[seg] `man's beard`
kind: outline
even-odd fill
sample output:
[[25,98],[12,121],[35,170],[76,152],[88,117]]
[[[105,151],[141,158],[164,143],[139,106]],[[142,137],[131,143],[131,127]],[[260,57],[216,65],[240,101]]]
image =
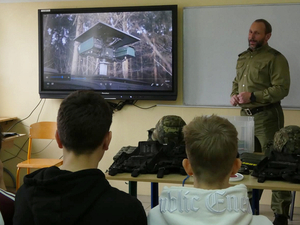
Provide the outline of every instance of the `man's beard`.
[[263,46],[263,41],[256,41],[256,46],[255,47],[251,47],[250,45],[250,41],[255,41],[253,40],[248,40],[249,46],[250,49],[254,50]]

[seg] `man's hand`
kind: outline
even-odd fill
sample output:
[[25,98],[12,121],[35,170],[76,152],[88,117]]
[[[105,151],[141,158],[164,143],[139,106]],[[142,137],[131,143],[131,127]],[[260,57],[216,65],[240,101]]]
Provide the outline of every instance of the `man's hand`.
[[239,99],[237,95],[233,95],[230,100],[231,105],[236,106],[238,103],[239,105]]
[[251,102],[250,98],[251,96],[251,92],[242,92],[237,96],[238,98],[238,104],[243,104]]

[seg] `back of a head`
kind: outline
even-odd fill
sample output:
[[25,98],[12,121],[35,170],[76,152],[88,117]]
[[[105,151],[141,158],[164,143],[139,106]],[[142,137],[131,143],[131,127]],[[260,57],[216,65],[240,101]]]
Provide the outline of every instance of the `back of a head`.
[[112,116],[113,112],[111,108],[101,95],[93,91],[75,91],[65,98],[61,104],[58,112],[57,123],[58,133],[62,144],[67,150],[72,151],[76,154],[86,154],[91,152],[101,145],[105,136],[109,131],[112,120]]
[[190,123],[183,128],[184,140],[185,140],[187,155],[191,164],[195,176],[196,176],[200,179],[215,183],[216,181],[224,179],[231,171],[235,159],[238,151],[238,144],[237,131],[234,125],[230,123],[227,119],[214,115],[210,116],[203,116],[194,118]]

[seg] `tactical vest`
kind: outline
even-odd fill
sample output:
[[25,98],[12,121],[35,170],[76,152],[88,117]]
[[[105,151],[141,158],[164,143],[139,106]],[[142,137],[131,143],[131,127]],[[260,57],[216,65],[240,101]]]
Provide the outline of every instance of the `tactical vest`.
[[183,159],[187,158],[184,145],[175,146],[173,142],[166,144],[161,144],[157,141],[141,141],[138,146],[133,151],[129,152],[122,148],[120,154],[118,151],[118,157],[114,157],[115,159],[113,163],[108,170],[109,175],[113,176],[119,173],[131,173],[131,177],[136,177],[140,174],[157,174],[157,178],[162,178],[164,175],[172,173],[178,173],[184,175],[186,175],[185,171],[182,165]]
[[258,178],[258,182],[263,182],[266,180],[284,180],[289,181],[295,183],[300,183],[300,127],[296,126],[288,126],[281,129],[275,133],[274,138],[273,145],[270,146],[270,155],[260,162],[253,170],[252,175]]

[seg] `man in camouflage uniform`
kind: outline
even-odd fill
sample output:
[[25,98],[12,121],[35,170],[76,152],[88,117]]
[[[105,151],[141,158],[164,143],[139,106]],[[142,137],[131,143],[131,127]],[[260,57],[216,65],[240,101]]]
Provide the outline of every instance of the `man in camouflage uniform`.
[[[285,57],[279,52],[268,45],[268,41],[271,37],[272,27],[266,20],[260,19],[253,22],[249,30],[248,38],[249,44],[249,48],[238,56],[236,68],[237,73],[233,83],[230,103],[234,106],[241,106],[241,116],[253,116],[255,123],[255,152],[265,152],[268,141],[273,140],[275,132],[284,127],[284,116],[280,102],[284,97],[288,95],[290,84],[289,66]],[[276,216],[274,223],[282,225],[287,224],[288,212],[291,199],[291,193],[286,191],[273,191],[272,196],[272,201],[271,206]]]

